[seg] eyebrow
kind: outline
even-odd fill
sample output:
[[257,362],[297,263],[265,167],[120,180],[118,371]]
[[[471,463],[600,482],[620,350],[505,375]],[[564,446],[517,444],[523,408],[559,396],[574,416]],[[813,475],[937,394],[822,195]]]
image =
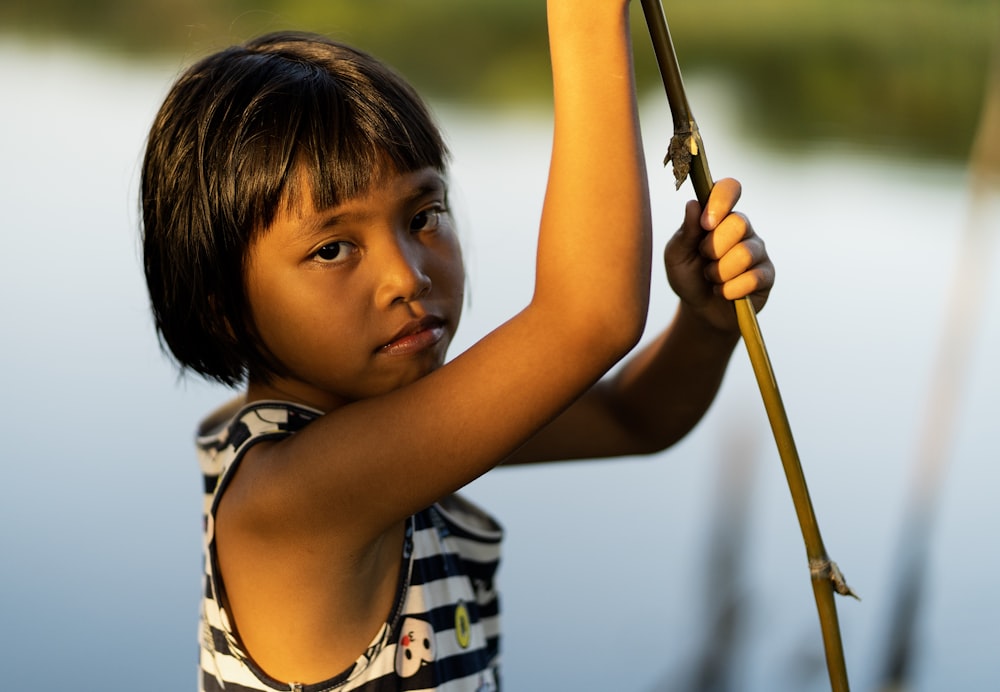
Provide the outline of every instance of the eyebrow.
[[[316,211],[317,218],[314,223],[304,224],[302,236],[309,236],[316,235],[347,222],[363,220],[365,215],[349,211],[337,211],[364,195],[359,195],[327,210]],[[447,181],[441,173],[435,170],[418,176],[409,190],[400,197],[399,202],[406,204],[410,204],[419,199],[440,192],[446,199],[448,191]]]

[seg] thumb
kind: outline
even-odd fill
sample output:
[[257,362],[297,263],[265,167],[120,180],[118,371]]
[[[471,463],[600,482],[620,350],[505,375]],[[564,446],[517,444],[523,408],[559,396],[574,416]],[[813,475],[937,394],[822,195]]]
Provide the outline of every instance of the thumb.
[[701,261],[699,245],[704,236],[704,231],[700,223],[702,208],[696,200],[690,200],[685,207],[685,215],[682,224],[667,243],[664,254],[664,261],[668,272],[674,267]]

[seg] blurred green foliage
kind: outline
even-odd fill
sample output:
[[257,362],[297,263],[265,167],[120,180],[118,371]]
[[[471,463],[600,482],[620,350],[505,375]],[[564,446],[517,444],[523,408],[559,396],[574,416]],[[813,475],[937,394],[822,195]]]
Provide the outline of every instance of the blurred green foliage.
[[[960,160],[967,154],[977,124],[992,43],[1000,40],[1000,2],[993,0],[667,0],[666,11],[682,68],[688,77],[705,71],[728,78],[749,133],[794,152],[834,140],[890,154]],[[0,0],[0,28],[37,38],[64,37],[138,59],[188,61],[217,48],[272,29],[303,28],[331,35],[373,52],[397,68],[431,98],[491,107],[544,102],[550,89],[544,2],[535,0],[88,0]],[[643,89],[661,88],[637,0],[633,3],[637,72]]]

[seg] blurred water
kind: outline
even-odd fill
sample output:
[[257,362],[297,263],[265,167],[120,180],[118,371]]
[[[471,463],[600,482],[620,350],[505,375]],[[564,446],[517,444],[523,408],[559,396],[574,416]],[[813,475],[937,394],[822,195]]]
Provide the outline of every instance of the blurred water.
[[[189,437],[198,417],[228,394],[193,380],[180,383],[158,350],[147,313],[136,240],[135,175],[146,129],[176,69],[112,64],[76,51],[22,46],[9,40],[0,44],[0,74],[5,106],[0,113],[0,207],[3,213],[0,277],[1,431],[6,442],[0,469],[0,633],[4,687],[178,690],[193,686],[199,561],[199,484]],[[901,166],[843,148],[783,159],[755,149],[731,125],[740,112],[713,83],[694,81],[689,93],[707,141],[714,174],[739,176],[745,185],[744,209],[767,240],[779,271],[777,288],[761,318],[828,548],[864,602],[839,601],[842,630],[855,689],[870,689],[893,582],[898,537],[960,234],[968,214],[965,171],[944,165]],[[817,623],[799,531],[748,364],[738,352],[716,405],[699,429],[668,453],[649,459],[496,471],[474,484],[468,493],[498,514],[509,532],[504,566],[506,679],[508,690],[680,690],[704,635],[706,544],[717,507],[722,460],[737,451],[751,467],[745,553],[737,575],[743,609],[736,654],[738,690],[825,690]],[[1000,479],[995,450],[1000,322],[995,308],[982,314],[932,538],[929,591],[919,619],[916,690],[1000,690],[1000,597],[991,585],[1000,568],[996,539],[1000,513],[993,495]],[[534,230],[543,194],[550,136],[545,113],[473,114],[441,106],[439,112],[455,155],[453,195],[469,261],[471,300],[455,352],[517,310],[530,294]],[[660,246],[677,223],[688,191],[674,194],[670,175],[658,167],[671,127],[661,98],[651,98],[643,110]],[[656,282],[651,327],[664,324],[673,306],[663,280]],[[995,271],[987,293],[1000,289]]]

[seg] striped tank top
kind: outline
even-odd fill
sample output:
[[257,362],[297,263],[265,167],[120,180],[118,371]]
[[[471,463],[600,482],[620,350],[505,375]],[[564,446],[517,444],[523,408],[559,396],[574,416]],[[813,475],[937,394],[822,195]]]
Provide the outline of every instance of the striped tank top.
[[326,681],[307,685],[275,680],[262,671],[241,646],[222,599],[222,585],[215,568],[214,518],[218,502],[245,452],[258,441],[286,438],[322,415],[320,411],[284,402],[260,402],[245,406],[231,405],[205,419],[197,439],[197,450],[204,481],[204,571],[200,621],[199,692],[289,691],[294,692],[387,692],[394,691],[493,692],[499,689],[500,639],[498,594],[494,582],[499,560],[502,531],[498,524],[477,506],[453,495],[408,518],[397,590],[391,614],[352,666]]

